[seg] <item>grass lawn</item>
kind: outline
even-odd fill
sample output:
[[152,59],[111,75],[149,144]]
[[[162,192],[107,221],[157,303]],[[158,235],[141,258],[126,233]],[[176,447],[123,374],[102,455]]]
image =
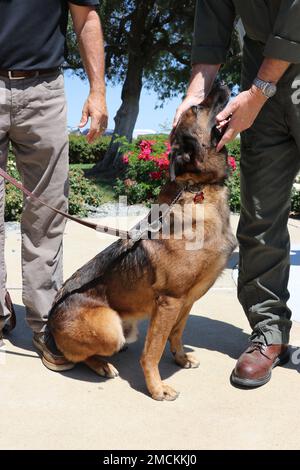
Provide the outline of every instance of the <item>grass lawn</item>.
[[[97,185],[101,193],[101,201],[102,203],[113,202],[117,201],[114,189],[112,185],[99,181],[98,182],[96,178],[93,178],[93,182]],[[70,168],[85,170],[91,169],[94,165],[95,164],[91,164],[85,163],[87,164],[72,164],[71,163]]]
[[94,165],[95,164],[85,163],[80,163],[76,164],[70,164],[70,168],[85,170],[91,169]]

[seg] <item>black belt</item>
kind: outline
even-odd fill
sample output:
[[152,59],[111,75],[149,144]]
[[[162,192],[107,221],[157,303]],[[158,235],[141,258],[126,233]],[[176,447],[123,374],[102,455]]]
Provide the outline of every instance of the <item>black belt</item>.
[[55,74],[59,72],[61,68],[57,67],[54,67],[56,68],[51,68],[39,70],[29,70],[25,71],[15,70],[1,70],[0,68],[0,76],[8,78],[12,80],[24,79],[29,78],[35,78],[41,76]]

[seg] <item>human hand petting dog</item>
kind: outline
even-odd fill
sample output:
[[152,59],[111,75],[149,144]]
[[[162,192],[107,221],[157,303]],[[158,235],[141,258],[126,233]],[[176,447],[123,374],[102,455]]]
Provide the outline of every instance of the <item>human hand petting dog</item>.
[[78,128],[84,128],[87,124],[89,119],[91,119],[91,123],[89,131],[86,137],[88,142],[91,143],[97,139],[106,129],[108,124],[108,114],[107,110],[105,97],[100,95],[96,92],[91,91],[85,103],[83,108],[81,120]]
[[220,131],[225,130],[224,134],[217,146],[218,153],[226,144],[235,139],[236,136],[241,132],[251,127],[267,99],[261,92],[261,91],[254,86],[252,88],[239,94],[237,97],[230,101],[223,111],[219,113],[216,119],[217,121],[217,127]]
[[[217,127],[220,131],[224,131],[224,134],[217,147],[217,151],[220,151],[226,144],[235,139],[236,136],[241,132],[251,127],[267,99],[261,92],[261,91],[254,86],[252,88],[239,94],[237,97],[230,101],[223,111],[219,113],[216,119],[217,123]],[[191,107],[199,105],[205,99],[206,95],[204,91],[197,93],[191,90],[178,108],[173,123],[173,128],[177,125],[182,115]]]
[[187,92],[185,98],[178,108],[173,122],[173,128],[175,128],[179,122],[182,115],[189,109],[193,106],[197,106],[201,104],[208,95],[211,89],[218,71],[220,67],[220,64],[215,65],[205,64],[196,64],[193,65],[191,77]]
[[205,99],[205,95],[204,90],[203,92],[187,94],[185,98],[179,106],[176,111],[175,117],[173,123],[173,127],[176,127],[179,122],[182,115],[189,109],[194,106],[198,106]]

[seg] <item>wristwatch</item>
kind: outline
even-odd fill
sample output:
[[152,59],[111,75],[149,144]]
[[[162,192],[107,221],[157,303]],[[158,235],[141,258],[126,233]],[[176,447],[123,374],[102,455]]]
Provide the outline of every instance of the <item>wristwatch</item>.
[[253,83],[257,88],[259,88],[266,97],[269,98],[273,97],[276,93],[277,92],[277,88],[276,84],[262,80],[257,77],[256,77]]

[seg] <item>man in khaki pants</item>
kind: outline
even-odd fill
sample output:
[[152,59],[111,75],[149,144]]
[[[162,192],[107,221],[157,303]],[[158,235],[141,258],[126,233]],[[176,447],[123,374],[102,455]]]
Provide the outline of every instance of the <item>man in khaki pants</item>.
[[[90,93],[85,103],[80,125],[84,126],[91,117],[91,125],[87,138],[90,143],[107,127],[107,114],[105,96],[103,39],[99,17],[95,10],[98,0],[76,0],[70,2],[62,0],[9,0],[0,0],[0,166],[5,169],[10,142],[14,151],[18,168],[24,185],[43,200],[58,209],[66,211],[68,203],[68,143],[64,81],[60,68],[64,60],[68,14],[70,10],[82,57],[90,84]],[[26,199],[24,204],[21,222],[22,244],[23,301],[26,308],[27,322],[34,332],[33,343],[40,352],[44,364],[52,370],[66,370],[73,367],[57,349],[53,340],[46,328],[48,313],[57,291],[62,283],[62,242],[65,220],[36,201]],[[1,177],[0,188],[0,337],[13,327],[12,310],[6,290],[6,273],[4,257],[4,197],[5,191],[4,182]]]

